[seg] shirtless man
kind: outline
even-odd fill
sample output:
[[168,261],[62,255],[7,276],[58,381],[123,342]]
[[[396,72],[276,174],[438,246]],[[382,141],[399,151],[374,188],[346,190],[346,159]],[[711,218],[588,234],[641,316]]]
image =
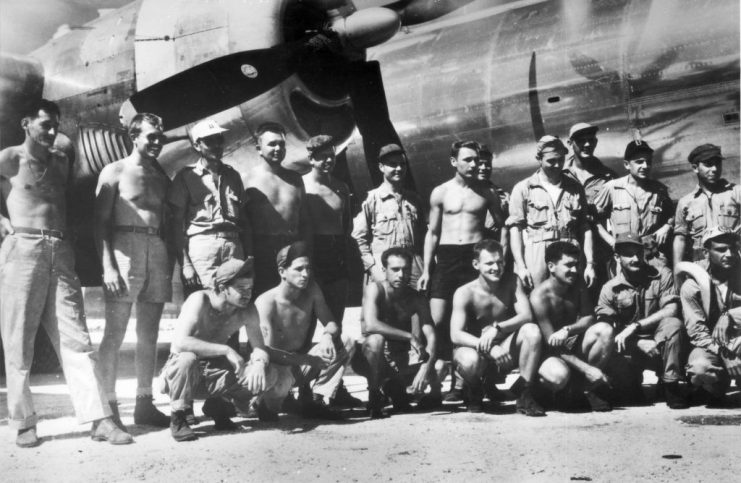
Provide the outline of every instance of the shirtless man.
[[259,295],[277,285],[280,281],[275,263],[277,252],[286,245],[298,240],[309,241],[306,193],[302,178],[298,173],[284,168],[281,164],[286,155],[285,138],[285,129],[278,123],[265,123],[259,127],[256,133],[256,145],[261,161],[258,165],[242,177],[248,197],[247,208],[248,217],[252,222],[253,244],[256,266],[255,294]]
[[42,323],[60,359],[79,422],[93,422],[91,437],[97,441],[107,440],[113,444],[127,444],[133,442],[132,437],[116,425],[95,369],[95,355],[86,324],[80,282],[74,270],[74,253],[67,234],[65,193],[69,180],[70,162],[65,155],[52,147],[58,131],[60,112],[57,105],[47,100],[41,100],[31,105],[21,121],[26,136],[23,144],[6,148],[0,152],[0,206],[7,235],[0,249],[0,329],[4,346],[9,427],[17,431],[16,444],[20,447],[31,447],[41,444],[36,432],[37,415],[34,410],[29,381],[36,333]]
[[593,411],[610,411],[612,407],[602,389],[610,383],[602,370],[609,360],[613,346],[613,329],[607,322],[595,322],[589,294],[582,282],[578,271],[580,249],[569,241],[557,241],[546,247],[545,256],[550,277],[531,292],[530,300],[534,317],[540,327],[544,339],[547,343],[545,359],[539,370],[543,383],[555,391],[563,389],[569,381],[573,370],[586,378],[585,394]]
[[[229,418],[235,413],[231,402],[245,408],[252,399],[280,384],[277,368],[268,365],[269,357],[265,349],[259,322],[258,312],[251,300],[253,281],[253,259],[249,256],[247,260],[229,259],[215,269],[212,288],[195,292],[186,299],[179,314],[168,360],[162,370],[162,376],[171,400],[170,428],[173,437],[177,442],[193,440],[197,437],[187,422],[187,409],[195,397],[206,397],[203,407],[204,414],[212,418],[215,430],[234,430],[238,428]],[[226,341],[241,328],[245,328],[253,349],[248,364]]]
[[[278,366],[281,382],[286,378],[296,382],[299,387],[300,412],[304,417],[326,419],[339,419],[341,414],[327,406],[325,401],[333,398],[354,350],[354,340],[341,333],[318,285],[313,279],[308,246],[302,242],[296,242],[281,249],[275,259],[281,279],[280,284],[259,296],[255,303],[260,316],[262,331],[272,362]],[[279,388],[264,397],[264,403],[259,409],[265,418],[277,418],[277,413],[293,384],[282,384]],[[324,325],[324,332],[318,344],[311,348],[315,318]],[[315,381],[312,389],[310,382]]]
[[[434,366],[436,337],[428,303],[425,296],[408,286],[412,268],[412,254],[405,248],[391,247],[380,256],[386,280],[367,284],[364,294],[361,327],[365,339],[363,343],[363,354],[368,363],[367,374],[369,393],[368,408],[371,419],[386,417],[384,410],[386,396],[390,397],[396,410],[403,410],[409,407],[409,396],[406,389],[409,385],[412,394],[423,394],[427,384],[436,377]],[[431,394],[422,396],[417,405],[417,409],[427,409],[438,406],[441,399],[439,384],[431,384]],[[419,357],[416,363],[410,359],[410,350],[414,350]],[[426,342],[423,346],[423,335]]]
[[[499,196],[492,184],[478,181],[479,145],[473,141],[456,141],[451,146],[450,161],[456,172],[453,178],[433,189],[430,200],[429,226],[424,245],[424,268],[418,283],[419,290],[429,290],[431,314],[436,327],[438,339],[438,354],[441,359],[437,364],[440,375],[445,371],[444,361],[452,359],[452,348],[450,342],[449,311],[453,295],[457,288],[475,278],[476,274],[471,265],[474,244],[484,238],[486,215],[490,212],[496,227],[501,227],[504,222]],[[506,236],[506,230],[502,230],[502,237]],[[456,392],[449,399],[458,396]],[[435,268],[432,274],[433,263]]]
[[485,239],[475,244],[473,266],[479,274],[478,278],[462,286],[455,292],[451,317],[451,340],[454,345],[454,362],[466,383],[468,412],[482,412],[483,387],[482,379],[496,375],[487,373],[488,368],[503,375],[511,371],[517,361],[521,378],[515,386],[524,386],[519,392],[516,405],[517,411],[528,416],[545,416],[543,409],[533,398],[532,389],[537,380],[538,366],[540,362],[542,337],[538,326],[532,322],[530,305],[522,284],[514,273],[505,273],[503,250],[500,244],[493,240]]
[[169,426],[169,419],[154,406],[152,400],[152,380],[154,375],[159,324],[164,304],[171,299],[171,276],[173,267],[163,238],[165,221],[166,193],[170,181],[156,160],[162,148],[164,140],[161,119],[151,114],[136,114],[128,128],[134,149],[130,155],[105,167],[100,174],[96,191],[95,216],[95,238],[103,269],[103,285],[106,303],[106,325],[99,351],[104,386],[114,417],[120,423],[115,388],[119,351],[131,313],[132,305],[136,301],[137,329],[136,363],[137,387],[134,423],[164,427]]

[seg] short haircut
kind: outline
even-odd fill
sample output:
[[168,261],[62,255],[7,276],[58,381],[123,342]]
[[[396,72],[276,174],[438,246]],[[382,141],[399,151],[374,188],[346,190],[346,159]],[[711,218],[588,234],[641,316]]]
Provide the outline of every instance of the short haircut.
[[581,255],[581,252],[578,246],[568,241],[556,241],[548,246],[545,251],[545,257],[546,263],[557,263],[565,256],[570,256],[579,259]]
[[472,149],[478,153],[480,150],[480,145],[475,141],[468,140],[466,141],[457,141],[451,144],[451,157],[457,158],[459,153],[460,149],[465,148]]
[[286,131],[284,127],[280,124],[276,122],[265,122],[260,125],[257,129],[255,136],[256,142],[258,142],[262,135],[268,132],[272,132],[281,134],[284,136],[286,135]]
[[45,99],[38,99],[28,103],[23,113],[23,118],[36,119],[38,116],[39,111],[44,111],[52,115],[59,117],[61,117],[61,112],[59,106],[55,102]]
[[406,260],[407,264],[411,266],[412,262],[412,255],[410,251],[405,248],[401,247],[392,247],[382,252],[381,258],[382,266],[386,269],[388,262],[388,258],[393,256],[400,257]]
[[503,256],[503,248],[500,243],[495,240],[491,239],[482,239],[474,245],[473,251],[474,259],[479,259],[480,255],[482,251],[486,251],[492,253],[498,253]]
[[146,122],[156,128],[163,130],[163,126],[162,119],[157,115],[149,113],[137,113],[132,119],[129,125],[128,132],[129,135],[132,139],[138,136],[142,130],[142,125]]
[[491,160],[493,159],[493,154],[489,147],[485,144],[481,144],[480,146],[479,153],[479,157],[484,159]]

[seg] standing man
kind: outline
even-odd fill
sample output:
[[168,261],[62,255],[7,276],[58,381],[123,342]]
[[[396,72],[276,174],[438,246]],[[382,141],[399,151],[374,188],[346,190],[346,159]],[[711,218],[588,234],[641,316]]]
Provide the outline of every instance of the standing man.
[[[618,178],[614,171],[604,166],[600,159],[593,155],[598,142],[597,135],[598,127],[587,123],[577,123],[570,128],[568,142],[572,149],[573,154],[568,158],[564,167],[564,172],[582,185],[586,198],[588,219],[592,224],[595,231],[605,231],[604,221],[600,223],[595,222],[596,218],[595,200],[607,181]],[[611,262],[610,257],[611,249],[598,234],[593,234],[595,281],[590,288],[595,301],[599,294],[599,288],[608,278],[608,267]]]
[[29,381],[36,331],[43,325],[61,362],[79,422],[93,422],[91,436],[96,441],[108,440],[112,445],[133,443],[132,437],[116,425],[95,368],[95,356],[86,324],[81,287],[74,269],[74,253],[67,234],[65,193],[69,180],[70,162],[65,155],[53,148],[59,125],[60,111],[56,104],[47,100],[41,100],[32,104],[21,121],[26,136],[23,144],[6,148],[0,152],[0,190],[2,215],[8,232],[0,249],[0,328],[4,346],[9,427],[17,431],[16,444],[20,447],[32,447],[40,444],[36,429],[38,417],[34,409]]
[[[488,183],[494,188],[500,199],[500,203],[503,215],[506,219],[509,215],[510,194],[502,188],[491,181],[491,176],[493,168],[493,154],[487,145],[481,145],[479,153],[479,161],[477,173],[477,180],[481,182]],[[491,214],[487,213],[485,225],[488,238],[499,240],[503,242],[508,241],[508,236],[502,237],[501,231],[505,228],[503,225],[497,227]],[[508,246],[503,246],[506,259],[509,253]]]
[[616,260],[621,268],[618,274],[603,286],[595,313],[597,321],[610,324],[616,333],[615,340],[617,353],[630,356],[632,364],[639,375],[629,389],[638,400],[642,400],[642,374],[644,369],[650,368],[656,371],[662,383],[667,406],[673,409],[684,409],[689,406],[679,388],[679,382],[684,379],[682,352],[686,336],[683,323],[678,317],[680,313],[679,298],[676,292],[671,271],[665,267],[656,268],[644,262],[644,246],[637,235],[632,233],[624,233],[617,236],[614,247]]
[[299,240],[310,242],[309,221],[306,201],[306,193],[302,177],[297,173],[285,168],[281,164],[286,155],[285,130],[279,123],[269,122],[258,127],[256,134],[256,148],[260,157],[260,163],[246,174],[243,178],[248,197],[247,212],[252,223],[255,260],[255,294],[259,295],[280,283],[278,268],[275,264],[277,253],[282,247]]
[[[737,384],[741,381],[741,329],[739,323],[741,319],[741,264],[739,258],[739,235],[719,227],[715,227],[706,231],[702,240],[707,261],[702,264],[681,264],[677,268],[678,273],[689,265],[691,278],[685,281],[681,287],[680,294],[685,323],[692,347],[687,364],[687,374],[693,386],[703,389],[710,397],[708,406],[725,406],[725,393],[732,378],[736,378]],[[707,267],[707,273],[702,269]]]
[[605,322],[595,322],[592,305],[587,291],[579,277],[579,261],[581,254],[578,246],[566,241],[557,241],[547,246],[545,255],[550,277],[532,290],[530,297],[534,318],[539,325],[546,344],[545,359],[538,371],[544,383],[555,391],[565,388],[572,377],[573,372],[586,379],[585,394],[593,411],[609,411],[613,408],[602,388],[610,383],[602,370],[611,356],[613,347],[613,328]]
[[[445,369],[444,361],[452,361],[452,346],[450,340],[449,314],[454,292],[458,287],[476,278],[476,272],[471,265],[474,245],[484,238],[486,215],[491,214],[495,228],[503,226],[504,218],[499,197],[491,183],[478,181],[479,144],[473,141],[457,141],[451,145],[450,162],[456,171],[453,178],[433,189],[430,198],[429,226],[425,240],[423,273],[418,282],[419,290],[429,290],[431,314],[436,327],[439,359],[437,367],[440,378]],[[448,400],[457,399],[461,387],[455,387]],[[502,229],[502,236],[506,236],[506,231]]]
[[[332,399],[355,349],[354,342],[351,338],[341,333],[319,287],[313,279],[308,246],[302,242],[296,242],[281,249],[275,259],[281,279],[280,284],[259,296],[255,303],[260,316],[263,336],[273,363],[279,365],[280,378],[281,382],[287,377],[299,385],[300,412],[304,417],[326,419],[340,419],[341,414],[326,405],[326,401]],[[291,384],[283,384],[264,398],[265,403],[260,409],[263,415],[271,415],[277,419],[277,412],[291,388]],[[316,318],[324,325],[324,332],[318,344],[311,348]]]
[[617,235],[623,233],[636,233],[648,249],[646,256],[648,262],[661,266],[667,266],[667,259],[665,253],[668,249],[674,217],[673,207],[666,185],[649,177],[653,158],[653,150],[647,143],[640,141],[631,141],[626,147],[624,155],[624,164],[629,173],[623,177],[607,182],[595,200],[595,205],[598,221],[609,219],[612,231],[599,230],[601,237],[608,245],[613,246]]
[[[198,438],[187,422],[187,409],[195,397],[207,397],[203,407],[204,414],[212,418],[215,430],[234,430],[238,427],[229,419],[234,412],[232,402],[246,408],[252,399],[278,384],[278,371],[272,366],[268,367],[269,359],[261,334],[259,316],[251,300],[253,283],[253,259],[249,256],[246,261],[230,258],[214,270],[213,287],[193,293],[186,299],[179,314],[169,358],[161,373],[171,400],[171,414],[170,421],[171,433],[176,442],[189,441]],[[227,344],[228,339],[244,325],[253,349],[248,364],[241,355]]]
[[[365,289],[361,322],[362,333],[365,337],[362,350],[368,365],[366,376],[368,380],[368,408],[371,419],[386,417],[384,410],[386,396],[392,399],[395,410],[404,410],[409,406],[408,386],[413,394],[424,394],[425,386],[437,377],[434,370],[435,352],[435,332],[427,299],[408,285],[411,274],[412,256],[405,248],[393,247],[384,251],[381,257],[385,280],[381,282],[370,282]],[[439,406],[441,402],[440,385],[433,382],[430,395],[423,395],[417,404],[417,409],[428,409]],[[416,363],[411,360],[411,350],[417,354]]]
[[195,164],[183,168],[174,177],[168,199],[173,215],[173,238],[181,267],[185,296],[201,288],[212,288],[214,269],[230,258],[242,259],[251,252],[250,224],[246,222],[244,206],[247,200],[240,175],[234,168],[222,162],[225,141],[223,133],[227,131],[210,118],[196,124],[190,131],[192,146],[201,156]]
[[404,188],[404,181],[408,168],[408,162],[404,151],[398,144],[389,144],[381,147],[378,157],[379,169],[384,177],[381,185],[370,191],[353,223],[352,236],[357,242],[368,281],[382,282],[386,279],[380,257],[384,251],[392,247],[405,248],[411,252],[412,259],[410,285],[415,288],[422,272],[423,258],[423,241],[425,230],[425,214],[422,203],[417,194]]
[[451,341],[455,344],[454,361],[467,385],[469,413],[482,411],[483,379],[489,376],[488,370],[495,369],[501,376],[511,371],[517,363],[520,373],[520,380],[525,386],[518,395],[516,406],[517,411],[528,416],[545,416],[543,409],[533,398],[533,387],[537,382],[537,373],[540,362],[542,337],[539,327],[532,322],[530,303],[519,279],[511,272],[505,273],[503,248],[496,241],[485,239],[475,244],[473,266],[479,274],[477,279],[462,286],[455,292],[451,317]]
[[545,135],[538,141],[536,149],[536,159],[541,166],[533,175],[517,183],[513,189],[508,220],[515,270],[526,289],[530,290],[546,280],[549,275],[545,254],[547,247],[558,240],[571,242],[582,249],[583,259],[586,263],[584,271],[584,280],[590,287],[594,280],[593,238],[587,217],[586,200],[583,189],[579,183],[572,178],[564,175],[563,166],[567,149],[557,136]]
[[722,165],[723,159],[720,147],[710,144],[703,144],[692,150],[687,158],[697,176],[698,184],[691,192],[681,198],[678,203],[675,218],[673,253],[674,267],[683,260],[698,261],[704,259],[704,250],[701,242],[704,231],[716,226],[738,232],[741,225],[741,187],[722,178]]
[[157,342],[160,319],[165,302],[170,302],[172,292],[173,250],[170,254],[164,239],[167,214],[166,194],[170,181],[156,160],[165,141],[160,117],[142,112],[133,118],[129,127],[129,133],[134,149],[128,157],[108,165],[101,171],[96,192],[95,215],[95,239],[102,265],[106,308],[105,314],[106,322],[104,334],[99,350],[105,391],[114,416],[120,423],[115,387],[118,363],[118,354],[131,313],[132,305],[136,302],[136,317],[137,341],[135,362],[137,379],[136,404],[134,414],[134,423],[165,427],[169,426],[169,419],[152,404],[152,382],[155,370]]

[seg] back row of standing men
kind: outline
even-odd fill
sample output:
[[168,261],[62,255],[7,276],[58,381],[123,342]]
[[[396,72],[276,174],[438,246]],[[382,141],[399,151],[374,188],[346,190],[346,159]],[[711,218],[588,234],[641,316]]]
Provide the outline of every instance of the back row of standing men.
[[[179,171],[171,183],[156,161],[165,139],[158,116],[141,114],[131,122],[132,155],[103,168],[96,193],[95,233],[101,258],[106,299],[106,328],[100,351],[103,381],[99,388],[66,230],[63,196],[70,161],[52,147],[60,115],[55,104],[42,100],[24,119],[25,144],[2,151],[0,178],[9,234],[0,253],[1,272],[0,324],[5,345],[11,427],[17,428],[19,446],[37,445],[36,418],[28,389],[28,376],[37,326],[43,322],[61,358],[80,420],[94,421],[93,438],[121,444],[132,441],[118,419],[115,389],[117,355],[134,302],[137,307],[137,400],[134,422],[172,427],[175,439],[192,439],[186,423],[194,421],[187,374],[192,374],[193,360],[168,361],[170,391],[181,389],[169,419],[153,406],[151,391],[159,317],[172,292],[171,275],[175,257],[180,263],[186,294],[206,288],[187,300],[180,317],[192,319],[183,331],[172,353],[224,356],[254,393],[270,389],[278,400],[285,399],[287,374],[265,370],[268,359],[305,367],[302,377],[294,373],[289,382],[319,378],[312,391],[302,382],[304,412],[327,415],[320,394],[331,400],[349,400],[341,385],[341,366],[349,361],[354,347],[334,321],[342,321],[346,298],[349,215],[348,187],[330,176],[335,160],[331,137],[313,137],[307,146],[313,170],[303,178],[280,165],[285,156],[285,132],[280,124],[263,124],[255,134],[261,162],[242,177],[222,160],[225,130],[209,119],[194,126],[189,134],[200,161]],[[629,175],[618,179],[593,156],[597,127],[579,123],[568,135],[574,154],[564,169],[566,148],[557,137],[545,136],[536,146],[537,173],[515,185],[506,217],[506,195],[489,181],[492,153],[475,142],[454,142],[450,159],[456,175],[432,191],[428,217],[417,195],[402,188],[408,160],[399,145],[385,145],[378,155],[384,182],[369,193],[351,230],[371,282],[365,292],[364,331],[410,342],[417,351],[435,356],[422,364],[412,388],[419,393],[433,378],[432,362],[452,359],[448,320],[455,290],[483,274],[481,254],[498,254],[502,264],[511,252],[519,282],[511,281],[509,290],[538,288],[572,250],[555,242],[567,242],[577,250],[586,285],[597,288],[605,281],[615,237],[626,236],[647,246],[647,258],[658,267],[666,266],[671,229],[675,226],[674,261],[681,260],[687,246],[694,260],[701,251],[703,232],[715,225],[729,231],[739,228],[740,189],[720,179],[721,154],[717,146],[703,145],[691,152],[689,160],[698,176],[699,187],[680,201],[675,222],[665,186],[649,178],[652,151],[645,142],[630,142],[624,156]],[[203,324],[220,314],[230,320],[236,311],[246,320],[257,317],[263,332],[248,329],[253,352],[246,370],[242,356],[213,339],[218,330]],[[369,340],[362,347],[371,371],[369,381],[371,415],[382,415],[383,396],[398,402],[398,388],[381,391],[379,351],[393,367],[388,343]],[[393,294],[378,294],[393,286],[388,260],[409,259],[413,282],[431,296],[423,308],[414,295],[393,302]],[[561,318],[582,313],[563,299],[544,292],[532,305],[538,322],[555,309]],[[585,321],[577,322],[583,351],[605,336]],[[258,314],[235,309],[249,304],[252,286],[228,288],[247,273],[254,273],[254,290]],[[554,320],[546,339],[555,346],[565,345],[570,325]],[[313,355],[307,353],[313,327],[311,313],[325,324],[325,334]],[[532,400],[528,376],[517,408],[528,414],[542,412]],[[487,236],[487,214],[502,246],[473,247]],[[204,411],[223,423],[228,412],[216,399]],[[407,321],[412,313],[423,321],[416,331],[392,326]],[[489,321],[499,336],[507,334],[489,312],[472,318]],[[438,381],[425,403],[431,406],[440,402]],[[269,419],[278,408],[274,402],[257,407]],[[492,334],[484,341],[487,355],[500,340]],[[306,280],[312,258],[317,289]],[[427,310],[437,330],[424,330]],[[391,252],[387,249],[407,249],[413,256]],[[527,331],[517,331],[518,350]],[[209,373],[217,380],[225,376],[222,370]],[[607,349],[592,351],[605,360]],[[233,261],[247,258],[248,262],[236,267]],[[546,300],[561,300],[550,309]],[[505,312],[524,304],[512,302]],[[293,244],[302,239],[309,247]]]

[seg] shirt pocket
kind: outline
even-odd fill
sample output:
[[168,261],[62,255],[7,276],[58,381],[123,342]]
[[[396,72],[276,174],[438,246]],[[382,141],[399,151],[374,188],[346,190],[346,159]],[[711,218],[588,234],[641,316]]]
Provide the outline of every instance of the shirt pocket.
[[631,225],[632,211],[630,203],[624,202],[626,203],[617,203],[613,206],[611,220],[613,227],[613,233],[623,233],[631,231]]
[[550,207],[546,203],[531,199],[527,203],[528,208],[527,213],[527,218],[528,226],[536,228],[541,228],[548,224],[549,218],[549,211]]
[[735,229],[739,224],[739,206],[734,203],[726,203],[720,205],[720,211],[718,215],[718,225],[723,228],[731,229]]
[[631,290],[621,290],[617,295],[615,300],[617,312],[623,317],[632,317],[635,312],[635,293]]
[[374,236],[386,238],[396,231],[399,221],[399,217],[398,213],[389,211],[380,211],[376,219],[373,230]]
[[653,206],[649,205],[643,218],[644,218],[643,228],[644,232],[650,232],[654,231],[658,227],[656,226],[663,215],[663,208],[660,206]]

